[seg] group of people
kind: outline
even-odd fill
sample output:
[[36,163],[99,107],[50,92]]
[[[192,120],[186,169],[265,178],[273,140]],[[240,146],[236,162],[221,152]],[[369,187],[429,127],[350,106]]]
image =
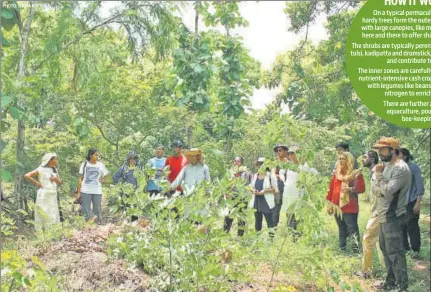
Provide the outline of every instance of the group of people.
[[[373,252],[378,240],[387,270],[387,277],[383,288],[399,287],[403,291],[408,285],[405,251],[411,248],[418,253],[420,246],[420,232],[418,223],[420,208],[420,203],[424,190],[422,179],[418,166],[410,161],[414,159],[407,149],[401,148],[398,140],[391,137],[382,137],[373,148],[362,156],[362,165],[371,171],[370,184],[371,214],[362,240],[363,250],[363,270],[357,274],[365,278],[370,277]],[[236,156],[229,171],[231,179],[237,179],[251,190],[251,197],[243,196],[238,200],[241,195],[238,189],[234,187],[224,196],[224,200],[237,199],[234,207],[239,209],[241,215],[248,206],[255,209],[255,231],[261,231],[264,217],[272,238],[279,223],[281,213],[286,214],[289,227],[296,231],[299,222],[295,216],[295,204],[301,197],[304,190],[298,186],[299,172],[303,171],[313,174],[318,174],[317,170],[297,160],[296,152],[299,148],[295,145],[278,144],[273,149],[279,165],[271,169],[264,165],[265,158],[261,157],[254,163],[256,171],[251,173],[244,164],[244,157]],[[134,172],[137,168],[141,169],[147,167],[151,174],[144,189],[151,196],[163,194],[169,197],[176,192],[187,195],[192,194],[195,188],[204,181],[210,182],[210,169],[204,162],[201,149],[195,148],[183,151],[183,144],[178,140],[171,145],[174,153],[171,157],[164,157],[164,145],[158,145],[155,150],[156,156],[150,159],[145,165],[141,165],[138,155],[133,151],[128,154],[123,164],[113,175],[113,184],[130,183],[136,191],[140,187]],[[327,197],[329,214],[334,215],[339,231],[339,246],[342,251],[346,249],[348,237],[352,237],[355,250],[360,250],[358,219],[359,208],[358,195],[365,192],[365,182],[360,168],[346,143],[336,144],[338,159],[335,163]],[[57,158],[55,153],[48,153],[43,157],[41,165],[35,170],[26,174],[25,178],[38,186],[35,217],[36,228],[40,229],[53,223],[60,222],[57,186],[62,183],[57,171]],[[100,220],[102,185],[109,174],[108,168],[99,160],[99,153],[97,149],[90,149],[85,161],[80,165],[77,198],[82,201],[82,209],[87,219]],[[224,222],[224,231],[229,232],[234,221],[227,212]],[[238,235],[243,236],[245,227],[245,217],[239,216],[238,225]],[[164,191],[161,185],[162,180],[169,181],[169,189]],[[295,164],[296,168],[286,167],[286,164]],[[169,169],[169,174],[164,178],[165,169]],[[44,212],[37,212],[38,208]],[[134,216],[132,220],[139,219]]]
[[[425,190],[419,167],[412,162],[413,158],[408,149],[401,148],[399,140],[392,137],[382,137],[372,148],[376,150],[370,150],[362,156],[362,166],[371,170],[370,185],[371,215],[367,223],[362,241],[363,249],[362,270],[356,275],[366,278],[370,278],[374,248],[379,241],[378,251],[381,263],[385,265],[387,270],[387,276],[380,288],[387,289],[398,289],[406,292],[408,285],[406,251],[412,249],[414,253],[418,254],[420,247],[420,232],[418,223],[420,211],[420,203]],[[352,236],[355,249],[359,251],[359,239],[358,216],[359,211],[358,194],[365,193],[365,183],[361,172],[355,164],[355,160],[347,144],[341,143],[336,145],[339,156],[326,198],[331,203],[328,208],[328,213],[335,216],[339,231],[339,246],[341,250],[346,250],[346,239]],[[335,211],[337,207],[341,209],[341,213]]]

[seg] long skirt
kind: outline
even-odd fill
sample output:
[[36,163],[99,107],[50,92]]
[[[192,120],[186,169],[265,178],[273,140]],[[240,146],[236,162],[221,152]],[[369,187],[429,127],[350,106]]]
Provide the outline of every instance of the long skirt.
[[55,191],[43,189],[42,188],[37,191],[37,197],[35,207],[35,229],[38,231],[45,229],[53,224],[60,223],[60,218],[58,202],[57,197],[57,192]]

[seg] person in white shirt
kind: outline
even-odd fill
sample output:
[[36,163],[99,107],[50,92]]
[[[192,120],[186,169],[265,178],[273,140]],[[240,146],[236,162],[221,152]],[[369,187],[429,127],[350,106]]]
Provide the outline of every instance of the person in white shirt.
[[197,185],[204,181],[210,182],[210,174],[209,169],[207,165],[203,163],[202,156],[202,151],[197,148],[193,148],[185,152],[185,155],[189,163],[185,166],[183,168],[176,178],[171,184],[171,190],[174,190],[183,183],[184,187],[182,188],[186,196],[192,193]]
[[288,226],[295,230],[297,229],[298,220],[295,216],[295,207],[291,207],[299,201],[303,194],[303,190],[298,186],[299,174],[302,170],[309,173],[318,174],[317,170],[311,167],[310,168],[306,161],[304,164],[300,164],[298,160],[296,155],[296,151],[299,150],[299,147],[294,145],[289,148],[287,155],[289,162],[293,164],[298,165],[297,171],[287,169],[285,174],[284,181],[283,202],[281,210],[287,214]]
[[[99,153],[97,149],[92,148],[88,152],[86,159],[81,165],[79,171],[78,191],[77,196],[78,199],[82,197],[82,208],[87,220],[96,219],[100,222],[101,205],[102,197],[102,183],[106,182],[106,178],[109,174],[109,171],[103,163],[99,161]],[[91,212],[91,203],[93,206],[93,212],[94,218],[90,218]]]
[[[35,170],[24,175],[24,178],[31,182],[38,187],[35,210],[35,229],[38,231],[43,230],[55,223],[60,223],[60,213],[58,201],[57,185],[62,183],[58,175],[57,166],[57,157],[55,153],[48,153],[43,156],[41,165]],[[37,181],[32,177],[37,176],[39,181]]]

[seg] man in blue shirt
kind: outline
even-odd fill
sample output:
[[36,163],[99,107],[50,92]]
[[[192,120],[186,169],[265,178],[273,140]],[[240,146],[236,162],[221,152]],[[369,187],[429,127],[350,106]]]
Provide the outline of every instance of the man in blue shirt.
[[159,184],[159,182],[162,176],[164,167],[165,165],[166,157],[162,156],[164,155],[164,146],[162,145],[158,145],[155,150],[156,156],[150,159],[148,163],[148,167],[151,169],[156,170],[156,173],[154,177],[148,179],[147,186],[147,191],[150,192],[150,196],[154,196],[158,194],[162,191],[162,189]]
[[[411,172],[412,178],[412,182],[407,194],[407,221],[403,229],[403,237],[404,245],[407,251],[411,248],[416,255],[419,253],[421,242],[421,237],[420,230],[418,222],[420,214],[420,205],[424,191],[424,187],[420,169],[416,164],[411,162],[414,158],[410,153],[408,149],[402,147],[401,152],[403,160],[407,163]],[[408,237],[410,238],[410,244],[409,246],[409,242]]]

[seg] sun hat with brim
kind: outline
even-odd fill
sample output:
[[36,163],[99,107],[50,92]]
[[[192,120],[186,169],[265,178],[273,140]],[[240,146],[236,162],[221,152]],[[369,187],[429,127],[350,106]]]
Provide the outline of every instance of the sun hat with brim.
[[379,149],[385,147],[389,147],[395,149],[400,149],[400,141],[392,137],[383,137],[372,147],[375,149]]
[[186,151],[184,155],[187,156],[194,156],[201,155],[202,153],[202,151],[198,148],[191,148],[190,150]]
[[40,166],[42,167],[45,167],[49,162],[52,158],[57,156],[56,153],[47,153],[43,156],[42,161]]
[[291,145],[289,148],[288,152],[291,152],[296,153],[296,150],[297,152],[300,148],[296,145]]
[[277,152],[279,147],[286,149],[284,150],[289,151],[289,148],[284,144],[278,144],[273,148],[274,152]]

